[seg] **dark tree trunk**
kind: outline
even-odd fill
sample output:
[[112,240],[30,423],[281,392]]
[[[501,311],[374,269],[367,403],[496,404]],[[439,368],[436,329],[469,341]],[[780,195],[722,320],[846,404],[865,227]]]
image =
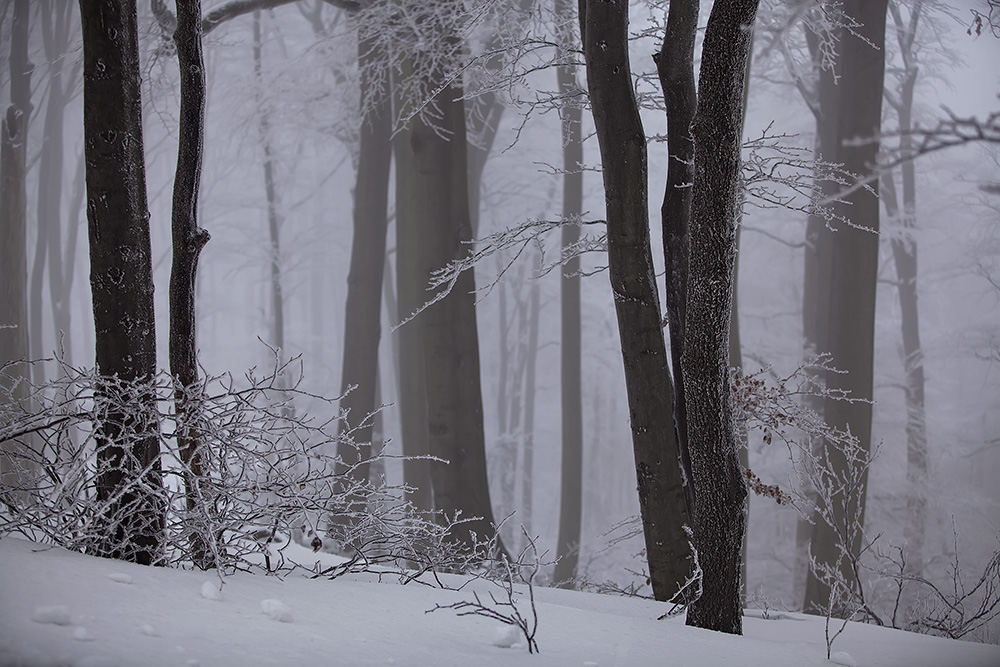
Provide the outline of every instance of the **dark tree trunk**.
[[[577,573],[582,516],[583,434],[582,399],[581,259],[577,256],[563,264],[561,271],[561,294],[560,305],[561,327],[561,386],[562,444],[559,531],[557,546],[557,563],[554,576],[556,582],[574,585]],[[580,237],[579,223],[583,210],[583,157],[582,108],[577,101],[581,96],[575,66],[568,65],[557,68],[558,89],[565,102],[560,111],[563,151],[562,246],[564,250],[578,242]],[[561,44],[565,50],[578,41],[573,26],[574,11],[569,0],[555,0],[556,15],[562,26]],[[569,53],[563,53],[563,59],[568,59]]]
[[177,0],[177,26],[173,37],[177,52],[180,76],[180,108],[178,154],[172,205],[172,244],[173,256],[169,287],[170,332],[169,337],[169,368],[175,382],[175,409],[178,416],[178,447],[180,458],[185,465],[184,476],[187,510],[192,515],[202,513],[190,537],[191,557],[196,566],[206,570],[215,566],[215,555],[211,545],[213,529],[208,520],[207,510],[211,504],[202,497],[201,480],[206,472],[199,430],[201,388],[199,384],[196,327],[196,273],[200,252],[211,237],[198,223],[198,199],[203,159],[204,124],[206,84],[202,49],[201,0]]
[[358,483],[368,483],[370,474],[367,461],[371,456],[373,420],[378,370],[378,349],[381,333],[380,309],[386,245],[389,174],[392,155],[391,134],[391,96],[377,85],[378,80],[387,75],[387,58],[375,38],[367,37],[359,29],[358,54],[362,114],[354,205],[353,235],[346,307],[341,393],[353,388],[340,403],[349,416],[341,429],[342,437],[350,430],[354,446],[344,438],[338,446],[338,453],[343,464],[338,472],[343,475],[351,465],[351,477]]
[[684,527],[690,525],[671,410],[673,391],[663,334],[648,230],[646,142],[634,95],[628,57],[628,1],[598,2],[586,2],[584,38],[588,85],[602,161],[608,226],[608,248],[611,283],[619,325],[641,511],[650,577],[655,598],[668,601],[680,591],[692,573],[692,554]]
[[[870,452],[873,380],[874,324],[879,237],[879,219],[877,182],[872,182],[870,190],[860,188],[834,205],[836,212],[851,221],[851,226],[840,225],[830,242],[829,326],[828,345],[833,365],[842,372],[826,374],[826,384],[829,390],[846,392],[855,402],[827,398],[824,407],[826,421],[830,426],[854,434],[863,452]],[[834,123],[834,156],[829,156],[859,178],[870,177],[878,153],[884,70],[884,37],[887,0],[848,0],[842,9],[862,25],[856,30],[861,39],[856,39],[843,29],[837,66],[838,75],[836,115],[823,114],[824,122]],[[856,555],[861,543],[840,545],[836,531],[818,518],[814,524],[811,543],[812,555],[820,566],[839,567],[847,582],[855,581],[848,559],[840,557],[840,547],[846,548]],[[828,604],[830,587],[809,571],[804,606],[807,610]],[[839,510],[833,520],[841,524],[854,517],[863,524],[867,482],[866,472],[861,487],[847,505],[845,516]],[[838,447],[827,446],[827,454],[833,471],[845,475],[850,464]],[[834,505],[839,509],[843,504],[834,493]]]
[[743,200],[740,183],[744,83],[758,1],[754,0],[716,0],[710,15],[703,46],[697,111],[692,127],[695,145],[695,167],[691,220],[685,329],[682,361],[688,421],[688,437],[695,490],[694,535],[702,572],[702,596],[688,608],[688,625],[737,634],[743,630],[740,588],[742,543],[746,520],[746,487],[740,467],[730,388],[729,337],[736,248],[736,229]]
[[536,392],[536,365],[538,349],[540,310],[540,289],[537,283],[532,283],[529,310],[529,324],[524,394],[525,408],[522,464],[523,468],[522,487],[522,518],[521,523],[528,535],[532,535],[533,514],[534,440]]
[[[677,0],[670,3],[665,36],[660,52],[654,55],[666,107],[668,163],[664,197],[661,209],[661,219],[666,273],[665,304],[669,334],[674,390],[673,417],[685,479],[690,481],[690,457],[687,445],[687,420],[681,360],[683,354],[688,263],[689,232],[694,174],[694,146],[691,127],[696,111],[697,97],[694,73],[694,51],[699,5],[698,0]],[[689,507],[694,507],[694,485],[686,482],[685,490]]]
[[[10,56],[11,103],[3,117],[0,133],[0,366],[29,360],[28,302],[26,228],[26,131],[31,112],[30,91],[31,64],[28,58],[29,8],[28,0],[16,0],[13,5]],[[21,487],[18,470],[26,464],[19,458],[16,443],[4,441],[0,459],[0,485]],[[11,392],[11,400],[22,400],[28,394],[23,382],[29,380],[28,366],[11,366],[4,368],[5,376],[0,376],[0,389]]]
[[135,0],[81,0],[84,67],[84,134],[87,169],[88,221],[97,367],[102,379],[97,389],[97,399],[107,404],[104,420],[97,424],[97,499],[105,505],[106,537],[99,550],[102,555],[148,564],[160,562],[165,513],[159,457],[155,393],[151,384],[156,364],[152,274],[142,134],[137,20]]

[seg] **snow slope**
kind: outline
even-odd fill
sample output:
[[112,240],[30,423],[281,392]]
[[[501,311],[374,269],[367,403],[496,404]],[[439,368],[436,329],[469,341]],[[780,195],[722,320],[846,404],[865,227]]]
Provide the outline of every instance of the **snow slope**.
[[[744,638],[684,627],[682,619],[655,620],[665,607],[650,601],[552,589],[537,589],[540,655],[529,655],[521,641],[506,649],[500,646],[517,641],[495,621],[478,617],[459,617],[447,610],[425,613],[436,605],[471,599],[473,587],[457,592],[412,583],[402,587],[394,579],[380,583],[374,575],[349,576],[332,581],[290,575],[284,578],[246,574],[227,577],[219,595],[219,580],[214,574],[146,567],[80,555],[11,538],[0,539],[0,665],[50,666],[228,666],[275,665],[328,666],[395,665],[420,667],[561,666],[676,666],[803,667],[834,664],[826,660],[823,618],[783,613],[778,621],[746,617]],[[833,646],[840,663],[871,667],[997,667],[1000,663],[1000,647],[953,641],[852,623]],[[482,593],[492,589],[488,582],[476,582],[475,589]]]

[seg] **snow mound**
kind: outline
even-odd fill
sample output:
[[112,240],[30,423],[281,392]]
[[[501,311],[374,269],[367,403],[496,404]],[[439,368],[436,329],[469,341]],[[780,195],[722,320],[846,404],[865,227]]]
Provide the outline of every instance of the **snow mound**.
[[206,581],[202,583],[200,591],[202,597],[209,600],[218,601],[222,601],[224,598],[221,590],[217,585],[210,581]]
[[493,645],[502,648],[510,648],[517,644],[520,637],[520,632],[517,627],[510,625],[502,625],[495,628]]
[[112,572],[107,575],[107,578],[115,582],[128,585],[132,584],[133,580],[132,576],[124,573],[116,572]]
[[154,627],[148,623],[145,623],[140,626],[140,632],[144,635],[152,637],[156,637],[160,636],[158,631]]
[[294,621],[291,609],[288,605],[281,601],[276,599],[265,599],[260,604],[262,612],[272,619],[284,623],[291,623]]
[[88,631],[86,627],[78,626],[73,629],[72,638],[76,640],[85,642],[94,641],[95,637]]
[[63,626],[67,626],[72,624],[70,611],[68,607],[63,605],[53,605],[51,606],[42,606],[37,608],[32,616],[32,620],[39,623],[51,624]]
[[847,651],[838,651],[832,653],[830,657],[830,661],[836,664],[843,665],[849,667],[857,667],[858,664]]

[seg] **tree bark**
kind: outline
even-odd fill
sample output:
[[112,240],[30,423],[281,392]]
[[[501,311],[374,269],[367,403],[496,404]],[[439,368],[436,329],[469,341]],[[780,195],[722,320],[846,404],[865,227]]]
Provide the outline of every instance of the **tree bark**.
[[699,7],[698,0],[677,0],[670,3],[665,36],[660,51],[654,55],[666,107],[668,164],[664,197],[661,209],[661,221],[665,263],[665,307],[669,332],[674,390],[673,417],[680,453],[680,460],[684,475],[688,506],[694,508],[694,487],[690,480],[690,456],[687,444],[687,424],[684,385],[681,363],[684,341],[688,262],[689,233],[694,173],[694,146],[691,127],[696,112],[697,98],[694,70],[694,50]]
[[692,556],[685,527],[690,526],[674,426],[670,417],[673,392],[660,318],[659,305],[648,230],[646,144],[633,90],[628,55],[628,1],[599,2],[587,1],[584,16],[584,44],[588,86],[602,161],[607,215],[610,278],[617,313],[625,373],[640,506],[652,589],[657,600],[669,600],[679,593],[692,574]]
[[[278,350],[278,365],[280,370],[285,360],[284,303],[281,272],[280,226],[275,178],[275,169],[270,134],[270,113],[261,101],[258,112],[260,139],[264,155],[263,164],[269,238],[269,256],[271,304],[271,344]],[[255,78],[257,82],[259,103],[263,88],[262,59],[262,41],[260,15],[259,11],[255,11],[253,17],[253,57]],[[283,370],[276,379],[282,388],[286,384]]]
[[203,157],[206,82],[202,47],[201,0],[176,0],[177,26],[173,36],[177,52],[180,76],[180,102],[178,155],[172,203],[172,263],[169,287],[170,330],[169,335],[169,369],[174,379],[175,410],[178,416],[178,446],[180,458],[185,467],[183,471],[187,510],[191,515],[202,513],[190,536],[191,558],[198,568],[209,569],[215,566],[215,555],[212,546],[213,527],[207,518],[211,502],[202,497],[201,482],[206,472],[199,429],[201,394],[198,364],[196,326],[196,275],[199,255],[211,236],[198,223],[198,203]]
[[[582,395],[581,262],[578,254],[562,265],[560,310],[561,324],[561,387],[562,443],[559,530],[557,546],[557,562],[553,579],[558,583],[573,586],[577,577],[582,516],[583,436]],[[575,66],[566,65],[556,68],[559,92],[564,101],[560,111],[563,151],[563,186],[561,243],[564,251],[579,241],[580,235],[579,223],[583,212],[583,159],[582,108],[572,98],[581,96]],[[569,45],[578,43],[573,26],[574,13],[570,0],[555,0],[556,16],[561,25],[562,60],[569,60]]]
[[744,82],[758,0],[716,0],[710,15],[703,46],[697,111],[692,127],[695,145],[695,166],[689,247],[688,281],[682,365],[688,421],[688,437],[696,502],[694,514],[695,542],[703,574],[701,597],[688,608],[687,625],[737,634],[743,632],[740,588],[742,539],[745,530],[747,490],[740,467],[731,395],[729,345],[737,225],[743,197],[740,184]]
[[[826,374],[826,387],[834,392],[843,391],[854,401],[826,398],[824,409],[826,422],[832,427],[857,436],[862,452],[870,452],[873,384],[874,326],[879,237],[879,219],[877,181],[868,189],[861,188],[834,204],[835,211],[851,221],[851,226],[840,225],[830,242],[829,350],[833,365],[842,372]],[[824,116],[824,122],[834,123],[833,159],[858,178],[868,178],[872,173],[878,151],[884,74],[884,38],[887,0],[848,0],[842,9],[861,24],[856,30],[861,39],[855,39],[842,28],[839,52],[836,115]],[[853,582],[855,578],[847,558],[840,558],[840,548],[848,549],[856,555],[861,546],[858,540],[849,545],[839,545],[836,531],[821,520],[816,520],[812,532],[812,554],[818,564],[840,569],[846,581]],[[839,494],[834,494],[834,504],[839,510],[833,520],[840,523],[855,519],[863,524],[868,477],[865,471],[861,487],[855,497],[849,499],[844,515]],[[811,570],[807,578],[804,608],[811,609],[826,605],[829,599],[829,587]],[[827,444],[826,450],[833,472],[844,474],[850,465],[839,448]]]
[[151,385],[156,363],[152,274],[142,134],[137,20],[135,0],[81,0],[84,67],[84,134],[87,171],[88,223],[97,366],[102,380],[96,389],[98,401],[106,403],[105,419],[97,424],[97,498],[104,506],[105,539],[98,549],[99,554],[150,565],[160,561],[165,517],[161,475],[154,390]]

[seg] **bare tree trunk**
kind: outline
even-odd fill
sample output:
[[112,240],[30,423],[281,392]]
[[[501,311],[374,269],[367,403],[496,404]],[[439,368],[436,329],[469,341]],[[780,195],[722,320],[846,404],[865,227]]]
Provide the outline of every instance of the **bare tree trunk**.
[[[571,587],[575,585],[581,536],[582,513],[583,437],[582,399],[581,259],[576,256],[564,264],[561,270],[561,295],[560,304],[561,326],[561,386],[562,444],[559,529],[557,548],[557,562],[554,578],[557,583]],[[575,99],[581,96],[575,66],[565,65],[556,69],[559,92],[565,101],[560,110],[563,150],[563,188],[561,242],[564,250],[578,242],[580,237],[579,223],[583,212],[583,159],[582,108]],[[577,43],[573,8],[569,0],[556,0],[555,8],[561,31],[560,42],[564,51],[562,59],[567,59],[569,46]]]
[[160,561],[165,517],[163,498],[154,389],[151,385],[156,363],[152,274],[142,134],[137,20],[135,0],[80,0],[84,49],[84,119],[91,273],[96,339],[96,361],[102,381],[97,388],[98,400],[107,401],[106,419],[97,425],[97,499],[105,504],[106,539],[100,550],[100,554],[149,565]]
[[[425,389],[423,340],[424,336],[424,321],[418,316],[396,331],[399,354],[398,391],[403,454],[404,482],[412,491],[410,499],[416,508],[423,510],[435,510],[430,462],[425,459],[430,453]],[[418,251],[424,230],[417,203],[426,194],[419,190],[419,181],[406,176],[418,169],[414,152],[410,144],[410,133],[405,129],[396,135],[394,149],[396,168],[396,245],[397,321],[405,321],[424,303],[427,295],[425,288],[429,276],[420,273]],[[412,74],[405,63],[401,77]]]
[[[10,68],[11,102],[4,115],[0,132],[0,244],[0,367],[28,360],[30,356],[28,323],[26,221],[26,145],[27,127],[31,112],[30,79],[33,67],[28,58],[29,10],[28,0],[14,0],[9,63]],[[24,468],[25,462],[19,458],[17,443],[4,442],[0,455],[0,485],[22,488],[18,471]],[[29,380],[30,370],[27,366],[5,366],[0,382],[0,389],[11,394],[11,400],[23,400],[28,394],[23,383]]]
[[[918,247],[914,232],[917,226],[915,165],[912,159],[901,164],[903,201],[901,218],[892,173],[883,176],[883,182],[891,185],[891,191],[884,192],[882,198],[888,217],[898,221],[903,229],[891,236],[891,245],[897,276],[897,287],[900,306],[905,382],[905,399],[907,419],[907,509],[904,533],[907,552],[907,574],[922,576],[924,567],[924,536],[927,511],[926,485],[928,470],[924,364],[920,335],[917,286],[918,272]],[[914,50],[917,25],[922,15],[923,3],[918,0],[910,9],[909,22],[904,21],[897,2],[889,3],[904,64],[904,70],[897,97],[888,97],[898,114],[900,136],[899,149],[902,156],[913,154],[912,119],[914,92],[919,71]]]
[[534,445],[536,389],[536,366],[538,347],[540,308],[540,289],[537,282],[532,282],[529,309],[529,325],[524,394],[525,408],[522,464],[523,468],[522,485],[522,518],[521,523],[528,535],[532,535],[533,511]]
[[[269,250],[271,306],[271,343],[278,351],[278,359],[279,367],[285,361],[284,302],[281,273],[280,225],[274,170],[274,161],[270,135],[270,115],[268,110],[263,104],[259,104],[258,114],[260,139],[264,155],[263,165],[269,237],[270,241]],[[262,41],[260,15],[259,10],[253,13],[253,52],[254,72],[257,85],[259,100],[263,89],[262,58]],[[286,380],[282,372],[277,380],[285,387]]]
[[688,421],[688,437],[695,490],[694,535],[702,572],[702,596],[688,608],[688,625],[737,634],[742,633],[741,580],[741,549],[746,520],[746,487],[739,463],[730,385],[729,338],[736,245],[736,228],[742,204],[740,181],[744,85],[758,0],[716,0],[709,18],[703,46],[697,111],[692,127],[695,145],[695,170],[692,202],[684,347],[682,359]]
[[641,513],[652,586],[655,598],[668,601],[681,591],[693,571],[692,555],[685,528],[690,524],[671,410],[673,392],[662,329],[648,228],[645,138],[634,95],[628,57],[628,1],[601,2],[587,1],[584,16],[584,48],[589,92],[602,159],[608,226],[608,246],[611,286],[614,294],[624,364]]
[[178,450],[185,467],[183,471],[187,511],[192,514],[201,513],[201,519],[190,536],[191,559],[198,568],[209,569],[216,563],[212,542],[213,527],[207,520],[211,502],[203,497],[201,482],[206,472],[199,429],[201,397],[197,352],[196,319],[196,275],[199,256],[211,235],[198,224],[198,199],[203,159],[204,125],[206,86],[202,48],[201,0],[176,0],[177,26],[173,36],[177,52],[180,75],[180,102],[178,156],[173,195],[172,226],[173,256],[169,289],[170,313],[169,358],[170,370],[175,382],[175,409],[178,416]]
[[378,371],[378,348],[381,335],[381,299],[386,247],[389,174],[392,156],[391,133],[391,95],[386,91],[381,91],[377,81],[388,75],[387,59],[376,39],[366,35],[362,25],[358,35],[358,64],[360,75],[361,121],[356,183],[354,194],[354,219],[350,269],[345,313],[341,392],[347,393],[340,406],[349,415],[341,428],[341,436],[351,433],[352,443],[343,436],[337,447],[342,462],[339,473],[344,475],[350,467],[350,476],[358,483],[369,482],[370,473],[367,462],[372,456],[373,421],[371,417],[376,408],[375,402]]
[[[829,390],[846,392],[854,401],[827,398],[824,407],[826,422],[833,427],[857,436],[862,452],[870,452],[873,381],[874,328],[879,222],[877,183],[871,183],[872,191],[861,189],[843,198],[844,202],[834,204],[836,212],[851,220],[851,226],[841,225],[832,237],[830,248],[829,350],[833,365],[843,372],[826,374],[826,384]],[[848,0],[842,9],[862,25],[855,30],[862,39],[856,39],[843,29],[839,53],[836,115],[828,118],[824,111],[824,122],[835,122],[835,155],[830,157],[861,179],[871,174],[878,153],[884,70],[884,37],[887,0]],[[811,550],[819,566],[839,567],[847,582],[855,581],[848,559],[839,557],[841,546],[857,554],[861,544],[839,545],[836,531],[817,518],[812,531]],[[827,604],[830,592],[828,585],[810,571],[807,582],[804,606],[807,610]],[[844,522],[855,516],[863,523],[867,484],[867,472],[857,497],[849,499],[846,516],[835,516],[835,521]],[[834,472],[844,474],[850,464],[838,447],[827,446],[827,454]],[[835,493],[834,506],[844,506]]]

